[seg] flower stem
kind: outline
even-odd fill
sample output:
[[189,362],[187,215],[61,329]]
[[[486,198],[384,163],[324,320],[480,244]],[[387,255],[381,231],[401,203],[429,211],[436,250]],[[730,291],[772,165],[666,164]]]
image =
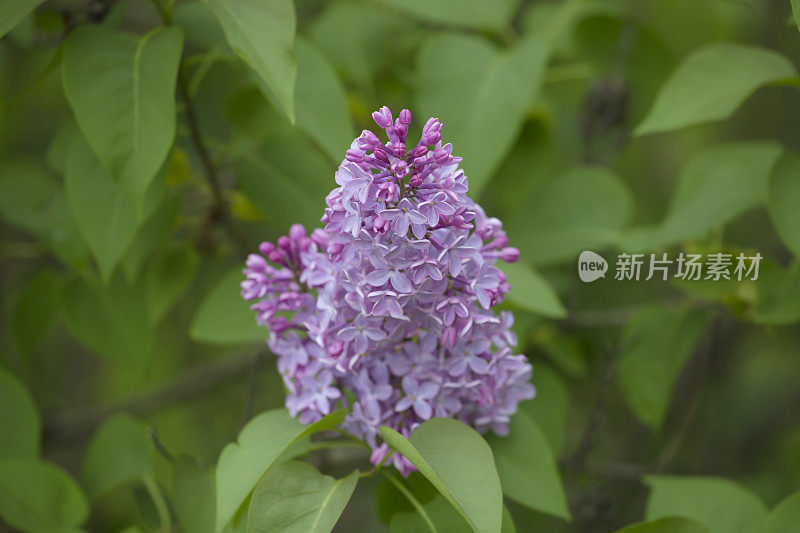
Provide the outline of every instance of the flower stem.
[[408,500],[423,519],[432,533],[439,533],[435,525],[421,503],[408,489],[405,485],[392,474],[382,469],[381,472]]
[[170,531],[171,525],[171,517],[167,505],[159,488],[152,475],[147,474],[143,479],[144,485],[152,500],[156,509],[160,526],[159,531],[164,532]]

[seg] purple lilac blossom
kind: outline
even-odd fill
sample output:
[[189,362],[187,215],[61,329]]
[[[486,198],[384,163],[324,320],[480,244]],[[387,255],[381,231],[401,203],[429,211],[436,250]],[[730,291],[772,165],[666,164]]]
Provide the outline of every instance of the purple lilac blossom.
[[[378,427],[386,425],[406,436],[430,417],[455,417],[482,432],[508,433],[508,423],[519,402],[533,397],[532,368],[525,357],[514,353],[513,316],[507,310],[495,315],[491,308],[502,301],[510,288],[503,273],[496,265],[497,260],[518,261],[518,249],[510,247],[500,221],[485,214],[467,195],[468,183],[450,144],[441,144],[442,123],[432,117],[424,125],[420,141],[413,147],[406,145],[411,113],[403,109],[396,120],[385,106],[372,116],[389,138],[384,144],[368,129],[353,141],[334,178],[338,186],[327,196],[322,228],[308,234],[303,226],[295,225],[274,244],[266,242],[247,259],[241,295],[252,303],[257,321],[269,329],[268,345],[278,358],[278,367],[288,391],[286,406],[303,424],[316,421],[340,405],[350,408],[341,428],[366,441],[373,450],[370,459],[375,465],[387,458],[388,446],[382,441]],[[388,460],[405,476],[415,469],[403,456],[394,453]]]

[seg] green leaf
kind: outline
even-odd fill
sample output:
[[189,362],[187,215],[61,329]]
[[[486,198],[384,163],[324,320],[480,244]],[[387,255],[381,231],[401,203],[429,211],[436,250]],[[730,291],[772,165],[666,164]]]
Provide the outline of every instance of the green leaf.
[[641,522],[624,528],[617,533],[709,533],[709,529],[701,523],[691,519],[675,517],[671,517],[645,522]]
[[[392,516],[390,523],[390,533],[418,533],[422,532],[443,533],[467,533],[473,530],[465,520],[443,495],[437,494],[434,499],[424,505],[423,510],[425,516],[415,511],[398,513]],[[430,528],[432,523],[435,529]]]
[[519,0],[498,0],[490,2],[483,0],[382,0],[383,2],[406,12],[424,21],[473,28],[499,30],[505,30],[519,3]]
[[784,499],[780,502],[770,511],[763,528],[760,533],[782,533],[791,531],[796,528],[800,521],[800,491]]
[[214,343],[247,343],[264,342],[268,335],[267,329],[257,326],[254,312],[249,309],[250,304],[241,297],[239,285],[244,278],[239,268],[222,277],[221,282],[210,291],[203,301],[193,319],[190,331],[190,337],[196,341]]
[[563,446],[569,407],[569,395],[567,387],[563,380],[554,370],[539,362],[535,366],[532,381],[536,389],[536,398],[520,403],[519,409],[527,413],[536,423],[545,437],[551,449],[556,456],[560,456]]
[[586,377],[588,372],[587,357],[584,347],[576,337],[562,332],[557,327],[550,325],[542,325],[535,330],[532,336],[534,342],[548,357],[556,367],[569,377],[579,379]]
[[800,29],[800,0],[790,0],[793,14],[794,21],[796,26]]
[[712,533],[751,533],[760,529],[767,515],[767,511],[763,503],[751,492],[728,480],[720,478],[703,477],[657,476],[645,476],[644,481],[651,489],[647,504],[645,518],[651,520],[671,516],[681,516],[693,519],[706,525]]
[[671,309],[661,306],[653,306],[642,311],[627,325],[622,338],[622,349],[618,361],[618,374],[622,390],[632,410],[641,421],[653,430],[657,430],[661,425],[668,409],[677,378],[707,325],[709,318],[707,312],[684,309]]
[[[426,516],[422,516],[419,512],[413,511],[398,513],[393,515],[390,522],[390,533],[418,533],[422,532],[445,533],[469,533],[472,529],[463,518],[453,507],[443,495],[437,494],[432,500],[424,505],[422,509]],[[507,507],[503,506],[503,512],[501,533],[516,533],[516,528],[512,517]],[[404,497],[398,494],[399,499]],[[432,523],[434,530],[430,527]]]
[[269,470],[284,451],[301,438],[317,432],[333,429],[343,420],[345,414],[343,410],[336,411],[317,422],[308,426],[304,426],[290,416],[286,410],[281,408],[265,412],[253,418],[241,431],[236,442],[228,444],[221,452],[216,470],[216,490],[217,494],[216,513],[216,532],[220,533],[252,491],[264,474]]
[[145,368],[149,361],[153,351],[154,333],[149,317],[145,289],[139,285],[129,285],[118,273],[107,286],[101,285],[96,279],[90,278],[82,279],[76,278],[67,283],[62,294],[67,325],[72,334],[89,348],[99,354],[130,365],[139,369]]
[[684,59],[662,87],[651,110],[635,130],[636,135],[675,130],[684,127],[727,118],[759,87],[780,82],[798,76],[794,66],[783,56],[773,51],[757,47],[728,43],[716,43],[697,50]]
[[94,500],[108,491],[125,484],[142,479],[151,474],[151,444],[144,425],[126,414],[119,414],[110,418],[99,427],[90,441],[83,470],[83,480],[89,499]]
[[187,44],[191,44],[205,50],[209,51],[225,40],[225,35],[216,16],[206,3],[201,1],[188,1],[179,3],[173,10],[172,17],[174,23],[181,27],[184,32]]
[[[632,198],[626,185],[613,173],[603,168],[595,167],[578,167],[569,170],[547,183],[531,197],[527,205],[508,221],[507,227],[511,243],[521,248],[523,259],[536,265],[547,264],[576,259],[581,251],[599,248],[616,241],[631,212]],[[536,209],[530,209],[530,205],[535,205]]]
[[762,264],[757,282],[758,296],[752,318],[754,323],[761,324],[784,325],[800,321],[800,264],[796,263],[784,271],[781,267],[766,264]]
[[0,5],[0,39],[20,22],[40,4],[45,0],[4,0]]
[[58,189],[56,180],[38,166],[31,163],[19,161],[4,161],[0,167],[0,213],[8,222],[24,228],[33,229],[38,228],[38,214],[47,202]]
[[0,462],[0,515],[10,525],[23,531],[42,532],[59,532],[74,531],[74,527],[84,522],[89,513],[89,507],[86,497],[77,484],[64,470],[52,464],[36,459],[22,459]]
[[183,245],[170,248],[155,256],[148,265],[145,275],[145,280],[150,318],[154,324],[158,323],[186,290],[189,286],[192,280],[198,260],[197,254],[191,246]]
[[417,58],[417,115],[424,124],[425,117],[436,116],[444,123],[443,142],[452,142],[454,154],[464,158],[462,165],[469,179],[471,196],[477,199],[502,160],[506,157],[521,129],[527,110],[538,90],[549,49],[544,38],[540,36],[527,37],[509,50],[499,50],[484,38],[460,34],[438,34],[424,42]]
[[[416,512],[414,506],[407,496],[398,487],[399,483],[422,505],[429,503],[437,496],[443,498],[432,484],[428,482],[424,476],[418,472],[413,472],[406,478],[399,478],[384,471],[385,479],[378,487],[376,494],[377,513],[379,518],[384,524],[389,525],[393,516],[399,513],[407,512],[412,513]],[[446,505],[450,511],[456,514],[463,525],[468,528],[466,523],[449,503],[445,500]],[[421,529],[429,529],[426,525]]]
[[10,372],[0,366],[0,420],[2,420],[3,429],[0,433],[0,461],[15,459],[35,458],[39,455],[41,426],[40,419],[36,406],[24,385]]
[[[325,56],[329,58],[337,72],[342,72],[359,87],[364,88],[374,87],[374,83],[377,79],[375,75],[379,68],[391,60],[391,52],[396,44],[392,29],[404,21],[385,16],[385,11],[376,3],[332,2],[327,4],[324,12],[310,24],[310,36]],[[342,27],[348,27],[348,32],[341,31]]]
[[339,480],[320,473],[312,466],[307,463],[291,460],[271,468],[257,485],[251,498],[249,506],[247,531],[255,533],[327,533],[332,531],[348,502],[358,482],[358,470]]
[[179,521],[187,532],[196,533],[213,533],[214,529],[215,498],[214,475],[214,469],[202,469],[193,461],[185,457],[179,457],[175,463],[173,482],[173,501],[177,517]]
[[157,247],[161,245],[166,245],[176,228],[184,195],[179,192],[172,192],[167,194],[155,211],[145,221],[141,223],[131,243],[126,250],[120,265],[127,279],[131,281],[138,279],[140,271],[150,258]]
[[379,429],[385,441],[395,450],[407,458],[455,508],[476,532],[487,533],[500,532],[502,520],[502,491],[491,450],[485,440],[470,427],[457,420],[445,418],[435,418],[422,423],[407,439],[391,428],[383,426]]
[[800,203],[800,157],[791,153],[784,153],[775,165],[769,178],[767,207],[774,226],[783,241],[796,257],[800,259],[800,211],[797,207]]
[[83,237],[96,260],[104,280],[108,280],[133,239],[140,221],[136,207],[130,197],[111,177],[80,135],[76,135],[73,140],[66,164],[65,175],[65,184],[68,202]]
[[773,143],[750,142],[746,143],[727,143],[708,147],[691,158],[681,171],[676,189],[665,219],[658,225],[652,228],[638,228],[622,238],[621,249],[631,252],[651,248],[665,247],[685,240],[703,237],[713,230],[721,227],[741,214],[760,205],[766,200],[768,180],[773,167],[781,152],[780,146]]
[[52,327],[60,310],[60,302],[58,298],[60,288],[58,279],[51,269],[43,269],[26,286],[19,300],[16,304],[12,318],[12,330],[16,346],[27,357],[44,339]]
[[175,27],[155,29],[139,39],[96,25],[81,25],[71,33],[64,46],[63,73],[64,92],[80,127],[105,168],[119,183],[123,190],[139,203],[165,159],[174,140],[176,128],[175,103],[175,87],[183,43],[182,31]]
[[297,75],[297,65],[293,50],[296,23],[295,10],[292,0],[206,0],[220,21],[228,42],[237,55],[254,70],[269,89],[291,122],[295,122],[295,111],[294,94]]
[[492,435],[487,439],[493,451],[497,468],[504,494],[513,500],[532,509],[569,520],[570,516],[561,478],[555,458],[539,426],[525,411],[521,410],[511,417],[508,436],[502,437]]
[[545,316],[555,318],[562,318],[566,316],[567,312],[556,293],[548,283],[531,267],[520,260],[519,262],[502,264],[501,268],[506,275],[511,288],[507,297],[509,301],[529,311]]
[[297,123],[333,160],[338,163],[354,138],[353,125],[350,116],[344,88],[336,73],[325,57],[311,41],[298,36],[295,45],[298,72],[295,92]]
[[[329,159],[311,145],[305,135],[282,119],[268,104],[261,93],[254,88],[250,88],[237,94],[227,102],[227,110],[239,138],[237,143],[226,148],[240,162],[236,167],[238,183],[242,191],[273,226],[287,228],[294,223],[301,223],[309,227],[317,227],[325,206],[324,198],[334,186],[332,165]],[[254,138],[258,140],[258,147],[252,147]]]
[[88,251],[67,205],[63,188],[59,186],[55,179],[38,166],[20,162],[4,162],[0,167],[0,215],[9,222],[33,233],[44,245],[48,247],[62,260],[71,266],[78,267],[84,266],[88,259]]

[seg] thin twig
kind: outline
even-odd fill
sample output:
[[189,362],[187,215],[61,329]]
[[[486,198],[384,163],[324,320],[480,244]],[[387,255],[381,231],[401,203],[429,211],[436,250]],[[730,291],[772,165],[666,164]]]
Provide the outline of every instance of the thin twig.
[[253,362],[261,354],[252,354],[244,357],[226,358],[192,370],[159,387],[107,406],[92,406],[73,410],[50,413],[44,417],[43,440],[46,446],[65,443],[86,437],[107,417],[119,412],[126,412],[141,416],[145,416],[202,395],[227,383],[231,382],[245,374],[252,368]]
[[181,67],[178,74],[178,88],[184,102],[184,112],[186,116],[191,140],[199,156],[206,180],[210,187],[214,201],[209,217],[213,223],[218,221],[241,253],[246,253],[251,248],[245,237],[240,233],[234,225],[226,202],[219,184],[218,174],[209,154],[208,149],[202,137],[192,99],[188,89],[183,68]]
[[242,428],[249,421],[252,416],[252,413],[257,383],[257,376],[258,370],[262,357],[261,351],[253,360],[249,373],[249,378],[243,401]]
[[[251,248],[246,238],[238,230],[234,224],[220,185],[218,173],[209,153],[208,148],[202,136],[188,83],[186,81],[185,66],[182,62],[178,69],[177,78],[178,90],[183,101],[183,109],[189,128],[190,138],[199,157],[205,178],[212,192],[213,203],[209,216],[210,223],[219,222],[241,254],[246,254]],[[154,1],[164,24],[168,26],[172,24],[171,13],[171,5],[165,6],[158,0]]]
[[600,379],[594,401],[583,433],[579,442],[571,456],[565,461],[565,465],[574,473],[580,472],[584,465],[586,457],[597,441],[597,434],[605,419],[604,411],[605,399],[608,389],[613,379],[614,373],[614,365],[616,358],[616,349],[608,355],[601,371]]

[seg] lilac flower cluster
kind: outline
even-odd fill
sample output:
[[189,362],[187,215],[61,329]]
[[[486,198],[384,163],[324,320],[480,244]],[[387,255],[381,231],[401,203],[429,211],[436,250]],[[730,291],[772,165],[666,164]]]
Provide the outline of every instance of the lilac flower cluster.
[[[367,442],[374,449],[370,460],[376,465],[385,459],[389,448],[381,441],[379,427],[386,424],[406,436],[430,417],[455,417],[483,432],[490,430],[502,435],[519,402],[534,397],[534,388],[529,382],[533,370],[525,357],[514,353],[513,315],[506,311],[496,315],[491,310],[510,290],[503,272],[495,266],[496,260],[517,261],[520,253],[509,245],[499,219],[489,217],[467,196],[468,182],[450,145],[441,143],[442,124],[433,117],[424,124],[420,141],[410,149],[406,140],[412,113],[403,109],[396,120],[386,106],[372,115],[389,139],[385,144],[368,129],[354,140],[334,178],[339,186],[327,196],[322,228],[309,233],[298,224],[274,244],[266,242],[248,258],[241,294],[253,303],[258,322],[269,327],[269,347],[278,357],[278,367],[288,390],[286,408],[304,424],[325,416],[339,403],[351,407],[342,428]],[[395,454],[389,458],[404,476],[415,469],[404,457]]]

